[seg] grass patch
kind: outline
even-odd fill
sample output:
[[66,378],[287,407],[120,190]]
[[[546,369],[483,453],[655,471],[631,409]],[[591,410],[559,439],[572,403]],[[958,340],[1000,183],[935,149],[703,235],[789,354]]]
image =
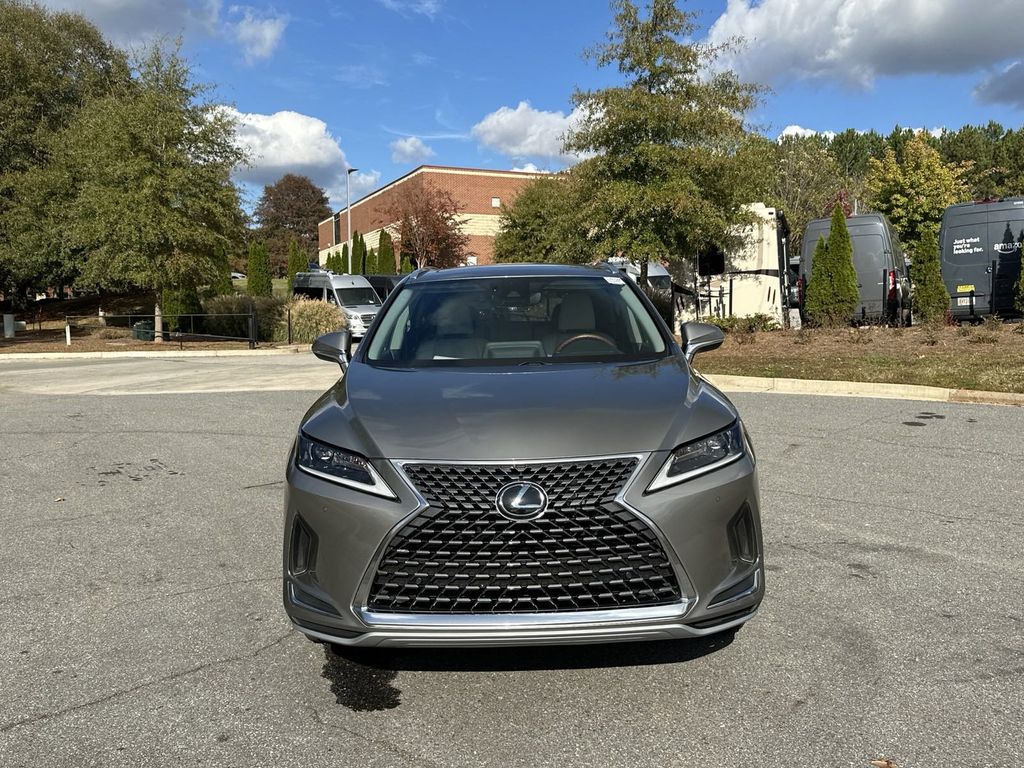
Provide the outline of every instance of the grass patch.
[[[291,291],[287,278],[274,278],[272,281],[272,291],[274,296],[285,300],[291,297]],[[235,289],[242,293],[246,292],[247,286],[247,279],[234,279],[232,282]]]
[[1017,332],[1015,325],[988,323],[981,328],[964,333],[957,327],[923,326],[906,329],[874,328],[856,331],[812,329],[756,333],[756,344],[748,339],[740,340],[730,335],[721,349],[698,356],[697,366],[702,373],[770,377],[907,384],[1020,393],[1024,393],[1024,333]]

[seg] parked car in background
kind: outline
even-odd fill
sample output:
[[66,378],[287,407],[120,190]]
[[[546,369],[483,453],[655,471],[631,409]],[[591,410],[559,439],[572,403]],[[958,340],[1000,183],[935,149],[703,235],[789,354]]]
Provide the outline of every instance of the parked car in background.
[[754,616],[765,592],[755,455],[733,403],[690,367],[694,355],[724,342],[721,329],[701,323],[684,324],[681,347],[638,286],[612,268],[517,264],[414,272],[401,283],[351,359],[351,339],[345,331],[325,335],[313,343],[314,355],[342,366],[342,377],[304,415],[288,460],[283,544],[283,603],[295,628],[314,641],[357,646],[481,646],[609,642],[687,638],[734,630]]
[[246,274],[238,271],[234,271],[230,273],[231,280],[237,280],[246,279]]
[[337,275],[328,271],[296,273],[293,284],[293,295],[324,301],[339,306],[346,316],[349,330],[353,337],[362,338],[375,318],[382,302],[366,278],[360,275]]
[[940,232],[941,270],[946,287],[951,297],[951,314],[960,320],[987,315],[1011,316],[1020,314],[1015,305],[1016,286],[1020,276],[1022,244],[1024,240],[1024,196],[956,205],[945,209]]
[[374,289],[382,303],[391,292],[407,275],[366,275],[365,277]]
[[[910,325],[912,318],[912,289],[909,273],[909,261],[905,256],[896,233],[886,216],[880,213],[865,213],[847,217],[846,221],[853,247],[853,261],[857,276],[860,295],[859,305],[851,318],[853,322],[862,321],[899,323]],[[831,228],[831,218],[811,220],[805,229],[798,270],[802,296],[813,275],[813,254],[820,238],[828,239]]]

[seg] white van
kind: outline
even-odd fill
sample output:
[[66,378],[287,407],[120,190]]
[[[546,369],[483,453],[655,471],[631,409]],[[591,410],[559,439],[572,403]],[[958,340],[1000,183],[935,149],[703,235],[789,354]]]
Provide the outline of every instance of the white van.
[[368,280],[360,275],[338,275],[328,271],[317,271],[296,273],[293,285],[293,295],[326,301],[339,306],[347,317],[347,327],[353,337],[360,338],[365,335],[381,306],[381,301]]

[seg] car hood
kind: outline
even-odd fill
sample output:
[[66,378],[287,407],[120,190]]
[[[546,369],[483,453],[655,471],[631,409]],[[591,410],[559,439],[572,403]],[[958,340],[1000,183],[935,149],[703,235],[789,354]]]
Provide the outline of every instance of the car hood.
[[353,362],[344,377],[309,410],[302,428],[310,437],[375,458],[445,460],[450,461],[540,459],[636,453],[669,449],[727,426],[737,417],[729,400],[702,379],[691,374],[683,358],[670,357],[660,361],[631,365],[583,364],[486,369],[444,368],[386,369]]
[[381,309],[381,305],[370,304],[366,305],[344,305],[343,310],[349,313],[356,314],[376,314]]

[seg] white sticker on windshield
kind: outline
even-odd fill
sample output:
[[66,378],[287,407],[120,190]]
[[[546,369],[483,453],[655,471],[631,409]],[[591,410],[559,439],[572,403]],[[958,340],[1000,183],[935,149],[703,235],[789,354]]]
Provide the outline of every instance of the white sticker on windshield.
[[619,277],[610,276],[606,276],[604,279],[608,282],[612,284],[621,285],[623,284],[623,279]]

